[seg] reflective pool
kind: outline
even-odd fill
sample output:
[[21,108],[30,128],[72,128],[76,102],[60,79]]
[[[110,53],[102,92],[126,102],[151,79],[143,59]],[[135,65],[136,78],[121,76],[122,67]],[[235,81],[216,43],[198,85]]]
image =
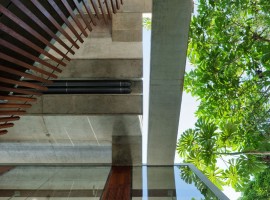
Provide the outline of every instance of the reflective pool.
[[[20,200],[56,200],[61,199],[80,200],[84,199],[93,200],[101,199],[104,188],[106,188],[106,183],[110,176],[111,166],[86,166],[12,166],[8,167],[0,166],[0,200],[9,200],[13,199]],[[131,171],[132,177],[130,192],[131,196],[130,199],[137,200],[141,199],[148,200],[175,200],[179,199],[183,200],[206,199],[226,199],[221,197],[217,198],[204,182],[199,177],[189,165],[180,165],[178,166],[147,166],[133,167]]]

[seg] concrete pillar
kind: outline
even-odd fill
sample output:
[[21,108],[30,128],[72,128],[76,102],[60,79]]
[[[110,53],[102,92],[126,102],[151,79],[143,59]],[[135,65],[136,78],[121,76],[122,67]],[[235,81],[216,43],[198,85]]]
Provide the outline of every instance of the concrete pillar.
[[171,165],[174,163],[174,159],[179,119],[181,101],[186,57],[187,46],[189,25],[191,16],[191,4],[190,0],[172,0],[168,1],[160,0],[155,0],[153,3],[151,53],[150,85],[149,108],[149,123],[147,164],[152,165]]

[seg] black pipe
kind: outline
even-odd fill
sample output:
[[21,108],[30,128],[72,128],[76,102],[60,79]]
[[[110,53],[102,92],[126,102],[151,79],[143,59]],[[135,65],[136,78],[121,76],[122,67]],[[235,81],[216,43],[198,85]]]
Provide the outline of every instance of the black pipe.
[[[57,80],[59,81],[54,81],[53,84],[48,85],[44,85],[49,89],[46,91],[38,91],[44,94],[130,94],[131,92],[131,82],[129,81],[114,81],[106,80],[102,81],[98,80],[89,80]],[[24,88],[26,87],[19,87],[27,90],[34,91],[34,89]],[[38,84],[42,84],[40,82],[32,81],[27,81],[30,82]]]
[[131,89],[130,88],[126,88],[114,87],[116,88],[110,87],[88,87],[90,88],[82,87],[70,87],[72,88],[66,87],[68,88],[62,87],[53,87],[47,89],[49,90],[41,92],[44,94],[127,94],[131,93]]
[[[129,87],[131,86],[131,82],[126,80],[120,81],[102,80],[103,81],[97,80],[57,80],[52,82],[54,83],[53,84],[47,85],[44,86],[51,88],[49,87]],[[39,84],[41,84],[35,81],[30,81],[28,82],[33,82]]]

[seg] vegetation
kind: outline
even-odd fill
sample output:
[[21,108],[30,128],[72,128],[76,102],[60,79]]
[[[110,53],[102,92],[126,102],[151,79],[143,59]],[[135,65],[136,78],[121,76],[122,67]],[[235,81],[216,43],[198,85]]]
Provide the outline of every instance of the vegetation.
[[[184,160],[195,165],[218,187],[222,189],[224,185],[233,187],[237,191],[243,191],[249,184],[251,177],[255,176],[255,181],[261,172],[269,173],[270,155],[270,11],[269,0],[199,0],[198,14],[192,18],[189,43],[188,56],[195,69],[185,75],[185,90],[201,101],[196,114],[198,120],[194,129],[188,129],[182,135],[177,144],[177,151]],[[217,160],[221,160],[227,165],[227,169],[222,169],[217,166]]]
[[256,199],[265,200],[269,200],[270,198],[270,186],[269,182],[270,178],[270,168],[268,167],[264,172],[260,173],[255,176],[254,180],[251,181],[244,190],[243,192],[243,196],[239,199],[242,200],[251,200]]
[[151,30],[151,18],[147,17],[143,17],[143,27],[147,30]]

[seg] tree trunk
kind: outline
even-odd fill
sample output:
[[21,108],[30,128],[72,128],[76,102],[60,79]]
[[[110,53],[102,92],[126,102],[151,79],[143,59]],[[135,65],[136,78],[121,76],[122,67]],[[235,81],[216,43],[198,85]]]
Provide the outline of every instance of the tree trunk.
[[265,156],[270,155],[270,152],[265,151],[267,152],[252,151],[242,151],[244,152],[239,152],[225,153],[217,153],[215,154],[228,155],[240,155],[244,154],[249,155],[263,155]]

